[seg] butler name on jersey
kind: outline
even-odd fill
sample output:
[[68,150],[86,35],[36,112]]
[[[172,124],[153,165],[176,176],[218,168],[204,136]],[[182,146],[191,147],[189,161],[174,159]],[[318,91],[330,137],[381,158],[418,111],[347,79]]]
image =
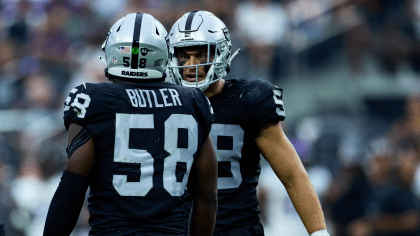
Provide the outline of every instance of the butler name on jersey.
[[[173,89],[162,88],[163,89],[158,89],[159,93],[157,93],[153,90],[137,89],[126,89],[127,94],[130,98],[131,103],[133,107],[143,107],[154,108],[176,106],[182,106],[177,90]],[[164,102],[159,104],[159,100]]]
[[75,123],[89,130],[95,143],[95,163],[91,175],[89,202],[91,233],[97,233],[107,228],[126,228],[125,235],[134,232],[153,232],[184,233],[185,216],[181,198],[185,190],[192,165],[209,133],[213,117],[208,100],[200,90],[188,88],[164,82],[144,83],[117,84],[113,83],[83,84],[71,90],[65,102],[64,115],[64,122],[67,129],[71,123]]

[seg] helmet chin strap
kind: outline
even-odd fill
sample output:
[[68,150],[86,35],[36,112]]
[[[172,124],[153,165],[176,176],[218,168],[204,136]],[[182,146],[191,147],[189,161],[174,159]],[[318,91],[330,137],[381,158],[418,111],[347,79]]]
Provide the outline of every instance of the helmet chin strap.
[[231,56],[229,59],[228,64],[229,68],[230,67],[231,63],[235,56],[236,58],[237,55],[240,51],[240,49],[237,49]]

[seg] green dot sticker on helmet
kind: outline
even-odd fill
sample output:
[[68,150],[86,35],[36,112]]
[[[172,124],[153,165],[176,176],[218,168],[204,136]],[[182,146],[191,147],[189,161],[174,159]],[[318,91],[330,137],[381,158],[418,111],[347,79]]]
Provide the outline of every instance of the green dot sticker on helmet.
[[139,48],[135,47],[133,47],[132,52],[134,54],[138,54],[139,52]]

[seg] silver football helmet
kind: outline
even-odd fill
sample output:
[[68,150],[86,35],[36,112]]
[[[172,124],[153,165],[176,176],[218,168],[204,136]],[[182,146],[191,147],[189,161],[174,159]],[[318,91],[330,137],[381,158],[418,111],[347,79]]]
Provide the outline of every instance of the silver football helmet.
[[111,28],[106,39],[102,45],[102,49],[105,53],[105,61],[109,74],[120,77],[124,77],[134,79],[149,79],[162,78],[166,68],[168,60],[167,32],[163,25],[151,15],[146,13],[130,13],[116,22]]
[[[226,76],[230,69],[231,62],[240,50],[238,49],[232,56],[231,51],[232,45],[229,32],[225,24],[211,12],[199,10],[186,13],[173,25],[169,33],[169,59],[168,70],[174,83],[190,87],[197,87],[204,91],[213,83],[221,79]],[[207,62],[202,64],[183,66],[178,64],[176,49],[182,47],[189,47],[192,46],[207,46]],[[196,67],[196,82],[188,82],[183,79],[181,70],[186,67]],[[202,81],[198,82],[198,66],[209,66],[205,79]],[[210,52],[214,52],[214,56],[213,61],[210,61]]]

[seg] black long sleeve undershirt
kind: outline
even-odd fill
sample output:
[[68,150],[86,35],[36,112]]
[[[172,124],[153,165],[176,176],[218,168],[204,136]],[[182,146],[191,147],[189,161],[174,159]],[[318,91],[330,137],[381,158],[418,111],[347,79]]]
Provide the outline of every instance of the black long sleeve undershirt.
[[55,193],[50,205],[47,216],[43,236],[69,236],[73,230],[77,222],[81,209],[83,205],[86,192],[89,185],[89,177],[74,174],[68,171],[64,171],[59,185]]

